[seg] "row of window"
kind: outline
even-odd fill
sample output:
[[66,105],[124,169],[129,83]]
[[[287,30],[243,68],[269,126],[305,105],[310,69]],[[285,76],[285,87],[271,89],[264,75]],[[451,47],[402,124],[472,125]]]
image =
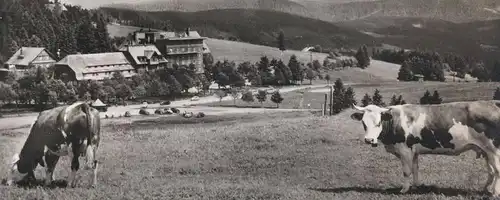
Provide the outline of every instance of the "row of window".
[[88,66],[89,70],[90,68],[94,68],[109,67],[118,67],[127,66],[130,64],[119,64],[117,65],[104,65],[92,66]]
[[178,48],[168,48],[168,53],[178,53],[193,52],[197,52],[201,51],[202,48],[200,47],[180,47]]
[[[83,76],[92,76],[107,75],[111,75],[111,74],[116,72],[111,72],[107,71],[109,72],[92,73],[88,74],[83,74]],[[128,72],[129,74],[134,73],[135,73],[135,70],[128,70],[126,71],[121,71],[122,75],[124,72]]]
[[36,60],[37,61],[42,61],[53,60],[50,56],[46,55],[41,55],[37,57]]

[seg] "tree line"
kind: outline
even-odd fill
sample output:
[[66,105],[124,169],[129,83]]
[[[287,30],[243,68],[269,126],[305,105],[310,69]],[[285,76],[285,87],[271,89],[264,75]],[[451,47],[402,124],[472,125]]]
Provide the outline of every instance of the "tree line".
[[453,53],[446,53],[442,55],[435,52],[407,51],[401,50],[392,50],[386,49],[382,50],[374,49],[372,57],[375,59],[383,61],[402,65],[398,74],[398,79],[401,81],[416,81],[417,79],[416,74],[424,75],[424,80],[433,81],[444,81],[444,70],[450,70],[456,72],[455,76],[463,79],[467,73],[474,77],[478,78],[478,81],[485,81],[496,80],[500,81],[500,63],[488,68],[485,64],[470,57],[461,56]]
[[73,54],[78,52],[83,53],[109,52],[113,50],[113,43],[107,31],[107,20],[104,15],[96,11],[85,10],[78,6],[66,5],[67,11],[62,12],[60,16],[48,10],[44,5],[50,2],[47,0],[5,0],[6,6],[10,12],[4,20],[7,30],[3,30],[6,44],[2,48],[0,52],[0,63],[4,62],[16,51],[21,47],[25,46],[36,47],[45,47],[52,55],[57,56],[58,49],[60,49],[60,58],[69,54]]
[[236,63],[228,60],[213,62],[213,58],[210,54],[204,55],[205,75],[210,81],[214,81],[221,87],[229,86],[234,87],[241,87],[245,85],[245,79],[254,86],[268,86],[272,85],[277,86],[302,84],[307,79],[311,85],[313,80],[320,79],[327,79],[330,77],[323,77],[322,72],[325,68],[324,66],[330,66],[330,62],[325,62],[323,66],[318,60],[305,64],[298,61],[296,55],[291,56],[287,65],[284,61],[275,59],[274,58],[270,59],[266,56],[262,56],[259,61],[255,63],[248,62],[243,62],[237,65]]

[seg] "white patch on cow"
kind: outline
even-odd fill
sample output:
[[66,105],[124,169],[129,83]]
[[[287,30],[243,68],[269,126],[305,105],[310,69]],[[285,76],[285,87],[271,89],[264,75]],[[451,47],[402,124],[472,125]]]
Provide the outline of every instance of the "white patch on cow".
[[425,127],[426,117],[427,119],[427,114],[425,113],[420,113],[416,121],[415,121],[410,125],[411,129],[412,132],[410,133],[413,134],[415,136],[417,135],[421,137],[420,134],[421,130]]
[[63,129],[59,129],[60,132],[63,136],[65,141],[67,138],[67,134],[66,133]]
[[69,112],[75,108],[76,107],[84,103],[82,102],[77,102],[79,103],[75,103],[69,106],[65,109],[65,113],[63,119],[65,124],[67,121],[67,119],[69,115]]
[[[453,137],[452,141],[469,141],[469,127],[464,125],[460,122],[457,123],[455,119],[453,117],[452,122],[453,120],[453,125],[448,131]],[[454,142],[453,142],[451,143],[456,143]]]
[[46,145],[45,147],[45,151],[47,151],[52,154],[55,155],[59,156],[59,157],[71,155],[71,150],[70,146],[65,144],[61,144],[58,151],[54,151],[49,148]]
[[20,173],[18,170],[17,162],[19,161],[19,154],[16,153],[12,158],[12,162],[10,163],[9,164],[9,171],[7,181],[7,185],[11,185],[15,182],[19,181],[28,174],[26,173]]
[[400,125],[402,128],[405,134],[405,137],[408,137],[409,134],[411,134],[411,130],[412,130],[411,124],[408,123],[408,118],[406,114],[404,113],[402,109],[400,109],[402,107],[399,107],[400,112]]

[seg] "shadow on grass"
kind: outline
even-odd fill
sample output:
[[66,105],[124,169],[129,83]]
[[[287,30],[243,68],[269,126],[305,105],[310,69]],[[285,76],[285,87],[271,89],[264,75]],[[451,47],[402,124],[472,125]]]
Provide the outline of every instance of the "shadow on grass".
[[428,186],[424,185],[417,188],[409,189],[411,190],[404,194],[400,194],[401,187],[397,188],[389,188],[385,189],[381,188],[373,188],[357,186],[350,187],[328,188],[310,188],[308,189],[320,192],[335,193],[355,192],[366,193],[374,193],[385,194],[389,195],[392,194],[396,195],[415,194],[435,194],[447,196],[470,195],[489,195],[484,192],[475,191],[467,190],[452,188],[444,188],[433,186]]
[[[15,183],[15,187],[16,186],[20,188],[30,189],[31,188],[41,187],[52,188],[52,189],[57,188],[64,188],[68,187],[68,182],[65,180],[54,180],[49,186],[45,186],[44,180],[40,179],[34,180],[28,180],[24,179]],[[6,179],[2,179],[2,185],[6,185]]]

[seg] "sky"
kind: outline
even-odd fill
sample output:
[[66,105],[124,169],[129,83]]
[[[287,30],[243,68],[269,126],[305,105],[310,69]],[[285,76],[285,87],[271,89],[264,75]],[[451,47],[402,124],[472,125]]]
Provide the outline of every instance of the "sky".
[[[79,5],[85,8],[96,8],[103,5],[114,3],[135,3],[151,1],[153,0],[59,0],[64,3],[68,3],[74,5]],[[366,0],[291,0],[296,2],[305,1],[313,1],[311,2],[318,1],[341,2],[362,1],[368,1]],[[178,0],[181,1],[183,0]],[[199,0],[202,1],[204,0]]]

